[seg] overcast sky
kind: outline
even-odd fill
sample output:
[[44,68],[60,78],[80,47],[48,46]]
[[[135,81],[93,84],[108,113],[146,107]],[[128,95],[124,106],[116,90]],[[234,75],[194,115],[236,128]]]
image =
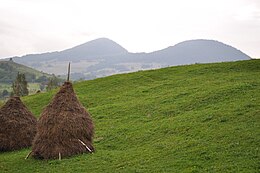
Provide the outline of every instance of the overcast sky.
[[25,55],[26,54],[47,52],[63,50],[86,42],[101,37],[106,37],[111,39],[118,43],[131,52],[150,52],[174,45],[182,41],[194,39],[211,39],[220,41],[237,48],[254,58],[260,58],[260,0],[0,0],[0,58]]

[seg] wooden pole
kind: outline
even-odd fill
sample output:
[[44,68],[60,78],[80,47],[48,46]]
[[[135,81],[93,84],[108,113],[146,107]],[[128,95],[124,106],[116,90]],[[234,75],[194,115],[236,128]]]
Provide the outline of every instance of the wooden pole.
[[70,63],[69,61],[68,70],[67,82],[69,82],[70,76]]

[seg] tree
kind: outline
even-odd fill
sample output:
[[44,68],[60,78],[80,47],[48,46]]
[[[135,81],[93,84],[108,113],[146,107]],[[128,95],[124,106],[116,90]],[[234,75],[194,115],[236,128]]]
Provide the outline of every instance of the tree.
[[9,95],[9,92],[5,89],[4,91],[3,89],[2,96],[3,98]]
[[25,74],[21,74],[18,72],[16,79],[13,83],[12,86],[14,95],[19,96],[25,96],[29,94],[28,88],[28,84],[25,77]]
[[49,91],[58,87],[59,85],[59,79],[54,75],[53,74],[52,78],[50,78],[46,88],[47,91]]
[[42,83],[40,83],[39,86],[41,91],[43,91],[45,87],[46,86]]
[[22,96],[25,96],[29,94],[28,86],[28,82],[26,80],[25,74],[20,74],[22,75],[21,79],[22,77]]
[[48,82],[48,77],[43,75],[44,76],[41,76],[37,79],[34,81],[40,83]]

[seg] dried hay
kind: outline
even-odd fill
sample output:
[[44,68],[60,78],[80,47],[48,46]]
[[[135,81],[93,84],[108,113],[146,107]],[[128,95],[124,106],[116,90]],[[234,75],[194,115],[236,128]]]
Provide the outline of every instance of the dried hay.
[[92,152],[94,149],[92,144],[92,140],[94,133],[94,127],[90,115],[78,100],[72,86],[71,82],[65,82],[58,93],[54,97],[50,104],[44,109],[41,115],[37,125],[37,133],[34,140],[32,150],[32,156],[39,159],[59,159],[70,156],[87,152]]
[[0,151],[8,151],[17,150],[23,148],[30,147],[32,143],[32,141],[36,133],[36,126],[37,120],[33,115],[26,107],[22,102],[19,97],[11,97],[6,103],[0,110]]

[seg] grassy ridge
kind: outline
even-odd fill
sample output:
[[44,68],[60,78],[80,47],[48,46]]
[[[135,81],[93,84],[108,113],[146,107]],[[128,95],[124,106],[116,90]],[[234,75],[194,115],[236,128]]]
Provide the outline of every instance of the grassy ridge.
[[5,89],[6,90],[10,93],[12,90],[12,84],[15,80],[17,76],[18,72],[21,73],[25,74],[28,85],[29,93],[34,93],[38,90],[40,89],[39,83],[44,81],[44,79],[41,79],[44,75],[46,79],[47,78],[53,77],[51,75],[38,71],[29,67],[25,66],[21,64],[16,63],[12,61],[0,61],[0,95],[2,95],[2,93]]
[[29,67],[25,66],[21,64],[16,63],[12,61],[0,61],[0,83],[9,83],[9,84],[13,82],[14,81],[16,77],[18,72],[20,73],[24,73],[28,82],[30,82],[34,81],[40,77],[42,76],[51,77],[51,75],[38,71]]
[[[94,143],[97,152],[93,154],[85,154],[57,161],[40,161],[32,159],[27,160],[23,159],[30,150],[26,149],[20,151],[0,153],[0,172],[132,172],[259,172],[260,155],[259,150],[260,136],[260,60],[250,60],[238,62],[197,65],[173,67],[157,70],[119,75],[84,82],[76,83],[74,87],[79,99],[92,115],[95,125],[96,133]],[[24,102],[34,114],[38,116],[45,105],[47,105],[55,91],[51,93],[44,93],[23,98]]]

